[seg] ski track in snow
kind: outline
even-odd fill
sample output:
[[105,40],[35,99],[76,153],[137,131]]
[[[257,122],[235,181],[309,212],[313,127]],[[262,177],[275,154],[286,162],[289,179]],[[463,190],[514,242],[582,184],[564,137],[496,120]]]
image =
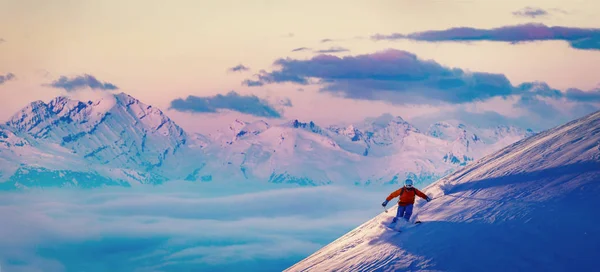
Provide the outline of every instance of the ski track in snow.
[[597,209],[600,205],[600,111],[583,118],[515,143],[452,174],[427,187],[424,192],[435,199],[431,202],[417,201],[411,221],[420,220],[425,223],[397,234],[381,225],[390,221],[395,212],[395,208],[380,214],[285,271],[580,271],[594,271],[597,267],[597,259],[600,254],[600,220]]

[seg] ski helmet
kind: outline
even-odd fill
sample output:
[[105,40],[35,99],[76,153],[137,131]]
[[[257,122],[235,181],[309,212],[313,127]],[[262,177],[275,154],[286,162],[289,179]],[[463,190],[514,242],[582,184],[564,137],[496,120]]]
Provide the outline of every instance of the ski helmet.
[[405,182],[405,186],[408,188],[412,188],[413,186],[413,181],[410,179],[406,179]]

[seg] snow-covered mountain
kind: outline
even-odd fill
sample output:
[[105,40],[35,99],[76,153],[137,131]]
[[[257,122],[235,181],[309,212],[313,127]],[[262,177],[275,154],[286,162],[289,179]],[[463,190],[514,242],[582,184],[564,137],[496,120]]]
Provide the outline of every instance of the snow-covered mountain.
[[401,118],[401,117],[385,114],[376,118],[368,118],[363,123],[355,125],[350,125],[346,127],[331,126],[327,129],[340,136],[345,136],[336,138],[344,148],[352,152],[366,156],[377,157],[382,157],[395,154],[397,152],[392,147],[400,143],[407,137],[415,133],[420,133],[419,130]]
[[[419,199],[415,205],[412,222],[419,220],[424,223],[406,229],[400,233],[387,229],[384,225],[390,222],[396,210],[380,214],[291,267],[285,271],[592,271],[597,269],[597,258],[600,254],[600,221],[597,210],[600,201],[600,111],[517,142],[483,158],[428,186],[423,191],[435,200],[428,203]],[[383,201],[387,195],[381,195]]]
[[198,152],[191,152],[186,144],[190,141],[185,132],[158,109],[143,103],[128,95],[122,93],[95,101],[83,102],[60,96],[47,103],[40,101],[33,102],[13,116],[2,128],[3,133],[12,145],[1,148],[0,157],[6,161],[2,165],[2,181],[11,180],[18,183],[33,183],[42,179],[62,179],[61,184],[70,183],[85,182],[89,179],[99,179],[100,184],[114,179],[118,184],[133,180],[145,183],[159,182],[172,178],[175,170],[183,169],[182,161],[173,159],[181,154],[194,159]]
[[113,97],[101,99],[95,102],[84,102],[72,100],[65,97],[58,97],[46,104],[41,101],[35,101],[15,115],[7,122],[7,126],[15,132],[29,136],[34,140],[39,140],[58,144],[76,153],[83,154],[84,158],[97,163],[113,166],[127,165],[133,168],[140,168],[147,171],[160,166],[169,154],[175,153],[186,141],[186,136],[183,130],[162,113],[159,109],[146,105],[126,94],[120,94]]
[[433,137],[445,140],[451,142],[452,147],[444,157],[444,161],[464,165],[479,157],[478,155],[490,153],[526,137],[534,135],[533,131],[529,129],[525,130],[516,127],[504,126],[499,126],[488,128],[478,128],[472,127],[456,122],[452,124],[448,122],[437,122],[429,127],[427,134]]
[[360,156],[346,151],[339,146],[334,140],[327,136],[327,132],[320,129],[312,123],[302,123],[296,120],[275,126],[271,126],[263,122],[258,122],[247,124],[239,129],[235,136],[235,141],[228,142],[228,146],[216,145],[205,148],[207,157],[220,159],[208,161],[207,169],[220,169],[212,173],[213,177],[217,177],[221,180],[259,180],[277,183],[297,183],[303,185],[316,185],[340,182],[358,181],[360,176],[355,167],[360,161]]
[[208,135],[187,133],[161,111],[126,94],[121,93],[93,101],[84,102],[63,97],[58,97],[48,102],[36,101],[21,110],[0,127],[0,180],[4,187],[41,186],[64,186],[133,185],[141,183],[159,183],[174,179],[184,179],[190,181],[253,181],[315,185],[335,183],[363,185],[374,184],[395,184],[407,177],[411,177],[422,183],[431,182],[482,156],[529,135],[529,132],[510,127],[482,129],[443,123],[436,124],[425,134],[401,118],[387,114],[353,125],[322,127],[311,121],[291,120],[273,124],[261,120],[253,122],[237,120],[216,133]]

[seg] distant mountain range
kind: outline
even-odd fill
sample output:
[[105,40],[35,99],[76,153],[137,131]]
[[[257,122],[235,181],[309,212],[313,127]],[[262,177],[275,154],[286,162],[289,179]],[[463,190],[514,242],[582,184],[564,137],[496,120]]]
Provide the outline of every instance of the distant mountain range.
[[244,181],[282,183],[294,183],[302,185],[343,184],[365,185],[374,184],[396,184],[408,177],[422,183],[429,183],[483,156],[524,138],[533,135],[533,131],[504,126],[485,128],[468,127],[462,124],[438,123],[432,125],[428,131],[421,131],[400,117],[388,115],[368,119],[361,123],[347,126],[320,127],[312,121],[304,122],[296,120],[272,124],[264,121],[248,122],[237,120],[217,133],[207,135],[187,133],[160,110],[123,93],[86,103],[59,96],[49,102],[35,101],[18,112],[4,124],[0,125],[0,188],[8,189],[29,187],[66,186],[93,187],[110,185],[129,186],[140,184],[156,184],[177,179],[195,182],[229,182]]

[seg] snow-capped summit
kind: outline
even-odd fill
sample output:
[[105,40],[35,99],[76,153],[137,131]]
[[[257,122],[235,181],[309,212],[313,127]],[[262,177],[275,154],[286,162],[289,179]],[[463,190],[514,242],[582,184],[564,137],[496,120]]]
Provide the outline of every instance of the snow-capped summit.
[[427,134],[433,137],[446,140],[456,140],[459,136],[461,134],[465,131],[465,126],[461,124],[461,126],[456,126],[451,124],[447,122],[437,122],[432,125],[428,128]]
[[41,122],[46,119],[51,115],[51,111],[48,109],[48,105],[42,101],[38,101],[30,102],[30,104],[22,109],[10,118],[6,125],[19,131],[30,131],[32,127],[36,126]]
[[484,154],[487,154],[509,144],[519,140],[534,135],[533,131],[529,129],[526,130],[512,126],[505,126],[501,125],[494,127],[482,128],[469,126],[456,121],[450,122],[437,122],[430,126],[426,134],[450,142],[452,147],[444,157],[444,161],[459,165],[465,165]]
[[421,133],[418,129],[403,119],[399,116],[393,116],[390,114],[385,114],[378,117],[366,120],[360,127],[366,136],[368,142],[378,145],[389,145],[393,144],[407,136],[410,133]]
[[127,94],[121,93],[108,98],[85,102],[70,99],[66,97],[58,97],[52,100],[48,104],[36,102],[25,108],[8,121],[7,126],[24,136],[59,144],[70,149],[76,153],[83,154],[84,158],[100,163],[118,166],[125,164],[145,165],[146,169],[161,164],[165,157],[175,152],[186,140],[186,136],[183,130],[173,122],[157,108],[144,104]]
[[437,122],[432,125],[428,128],[427,134],[433,137],[449,141],[462,141],[466,145],[482,141],[481,137],[477,135],[482,131],[482,129],[471,127],[461,123],[455,125],[448,122]]
[[219,130],[215,133],[209,135],[214,141],[220,143],[222,147],[228,145],[230,145],[236,141],[249,135],[256,135],[264,131],[270,127],[268,123],[262,120],[258,120],[253,122],[247,122],[237,119],[228,125],[227,129]]
[[[22,109],[6,123],[6,128],[32,145],[36,152],[52,152],[59,149],[69,153],[68,158],[77,158],[87,166],[71,170],[87,172],[107,171],[111,176],[120,171],[111,169],[127,169],[129,178],[142,181],[150,181],[136,174],[159,168],[171,157],[182,150],[188,140],[186,133],[157,108],[147,105],[124,93],[85,102],[71,99],[67,97],[58,97],[47,103],[37,101]],[[57,158],[56,162],[37,162],[38,167],[49,167],[49,164],[55,165],[61,158]],[[64,169],[71,169],[77,164],[64,162]],[[167,167],[150,175],[162,176]],[[181,166],[176,160],[169,160],[176,165]]]
[[[206,149],[206,155],[216,159],[208,161],[205,169],[216,169],[211,175],[211,179],[228,180],[252,180],[276,183],[297,183],[303,185],[321,185],[336,182],[353,182],[360,176],[352,169],[357,157],[340,148],[334,140],[327,136],[327,132],[313,122],[304,123],[298,120],[293,120],[272,125],[262,121],[247,123],[237,133],[235,140],[224,146],[212,146]],[[195,181],[200,178],[194,176]]]
[[262,120],[261,120],[256,121],[251,123],[248,123],[240,129],[239,130],[235,136],[235,140],[237,140],[245,136],[252,135],[257,135],[263,132],[269,128],[270,126],[268,123]]
[[[600,140],[596,135],[600,135],[600,111],[579,119],[519,141],[485,157],[441,179],[421,191],[434,199],[428,203],[419,198],[415,204],[411,222],[422,221],[419,225],[403,226],[401,234],[386,227],[396,212],[390,205],[390,212],[380,214],[284,271],[513,271],[563,271],[594,270],[597,266],[597,258],[600,254],[600,221],[596,215],[600,200],[597,196],[600,191]],[[388,194],[381,196],[383,201]]]
[[332,126],[328,127],[328,130],[332,131],[335,134],[347,137],[348,138],[353,142],[362,141],[360,140],[364,141],[365,139],[362,131],[358,129],[353,125],[350,125],[346,127]]
[[420,133],[418,129],[400,117],[389,114],[384,114],[374,118],[368,118],[363,122],[355,125],[351,125],[343,127],[337,126],[331,126],[326,129],[332,133],[332,137],[334,137],[345,150],[365,156],[374,156],[378,157],[390,155],[398,150],[402,144],[405,138],[412,134]]
[[524,135],[527,137],[531,136],[535,134],[531,129],[528,129],[524,130],[520,128],[512,126],[501,125],[497,125],[493,130],[494,136],[498,138],[513,136],[518,135],[516,136]]
[[229,125],[229,130],[233,132],[234,135],[238,135],[237,134],[241,129],[242,128],[248,124],[247,122],[236,119],[235,121],[230,124]]
[[482,152],[486,145],[476,133],[472,132],[470,128],[463,124],[459,124],[455,126],[445,122],[439,122],[429,127],[428,134],[434,137],[446,140],[451,142],[451,149],[445,154],[443,158],[445,162],[464,166],[476,157],[478,152]]
[[313,121],[309,121],[308,123],[302,122],[297,119],[290,121],[283,124],[283,126],[287,126],[288,127],[304,129],[311,132],[319,134],[325,134],[324,130],[320,127],[316,125]]

